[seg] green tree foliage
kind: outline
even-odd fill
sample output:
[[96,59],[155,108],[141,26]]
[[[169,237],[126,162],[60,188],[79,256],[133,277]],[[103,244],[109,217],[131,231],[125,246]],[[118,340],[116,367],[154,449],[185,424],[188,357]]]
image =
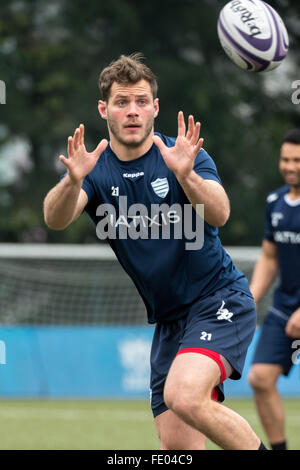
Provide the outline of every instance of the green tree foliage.
[[[282,184],[278,171],[278,155],[282,136],[289,128],[300,125],[299,106],[292,103],[292,82],[299,79],[300,5],[298,1],[280,0],[270,2],[284,18],[289,32],[291,45],[289,57],[279,69],[268,74],[251,74],[238,69],[225,55],[218,41],[216,25],[219,12],[226,2],[214,0],[166,0],[143,2],[135,0],[112,0],[108,2],[75,0],[11,0],[1,4],[0,31],[0,79],[5,81],[7,91],[6,104],[0,106],[0,169],[13,166],[13,176],[0,176],[0,241],[88,242],[97,240],[94,228],[86,215],[81,217],[73,226],[63,232],[54,232],[47,229],[43,221],[42,205],[45,194],[57,182],[64,169],[58,162],[58,155],[66,152],[67,138],[82,121],[86,127],[87,148],[93,148],[103,136],[107,135],[106,124],[99,116],[96,103],[100,97],[97,82],[101,69],[120,55],[141,51],[159,79],[160,114],[156,122],[156,129],[168,135],[175,135],[178,109],[182,109],[186,115],[192,113],[201,121],[205,147],[215,160],[224,185],[231,199],[232,212],[231,219],[221,231],[223,243],[234,245],[259,244],[261,240],[265,197],[268,192]],[[19,141],[27,144],[29,151],[27,160],[22,157],[21,146],[11,147]],[[16,150],[10,157],[8,148]]]

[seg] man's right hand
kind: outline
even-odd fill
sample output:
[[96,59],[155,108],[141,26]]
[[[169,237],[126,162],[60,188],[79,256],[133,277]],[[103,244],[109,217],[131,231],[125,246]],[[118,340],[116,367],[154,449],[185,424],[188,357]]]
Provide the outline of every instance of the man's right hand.
[[75,129],[74,136],[68,138],[68,159],[64,155],[60,155],[60,160],[66,167],[71,181],[76,184],[81,183],[85,177],[93,170],[102,152],[106,149],[108,142],[106,139],[102,139],[94,151],[89,153],[85,148],[84,139],[84,125],[80,124],[79,128]]

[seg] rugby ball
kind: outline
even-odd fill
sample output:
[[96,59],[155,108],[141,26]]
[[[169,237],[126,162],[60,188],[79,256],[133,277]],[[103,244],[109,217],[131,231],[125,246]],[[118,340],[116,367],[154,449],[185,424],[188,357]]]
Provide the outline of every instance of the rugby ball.
[[264,72],[272,70],[279,66],[287,55],[289,44],[289,40],[287,31],[283,21],[279,15],[270,5],[263,1],[259,0],[232,0],[224,6],[220,13],[218,21],[218,34],[220,42],[225,52],[234,63],[243,69],[252,72]]

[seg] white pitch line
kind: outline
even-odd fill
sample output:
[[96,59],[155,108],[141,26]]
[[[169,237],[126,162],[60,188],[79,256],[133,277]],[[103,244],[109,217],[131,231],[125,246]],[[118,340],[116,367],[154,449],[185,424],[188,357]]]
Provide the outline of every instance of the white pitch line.
[[[152,421],[152,415],[150,411],[149,412],[140,410],[125,411],[120,409],[108,410],[87,410],[69,409],[34,407],[21,407],[8,405],[6,408],[0,408],[0,418],[15,419],[35,419],[68,420],[100,420],[141,421]],[[257,414],[252,412],[244,414],[247,420],[256,424],[260,422]],[[287,422],[297,424],[300,422],[300,412],[299,415],[287,416]]]
[[0,409],[0,418],[17,419],[36,419],[67,420],[104,420],[109,421],[109,420],[134,421],[151,421],[152,417],[151,412],[141,411],[132,411],[132,412],[120,410],[83,410],[70,409],[64,410],[52,408],[44,409],[46,408],[32,408],[28,407],[24,408],[18,407],[10,407]]

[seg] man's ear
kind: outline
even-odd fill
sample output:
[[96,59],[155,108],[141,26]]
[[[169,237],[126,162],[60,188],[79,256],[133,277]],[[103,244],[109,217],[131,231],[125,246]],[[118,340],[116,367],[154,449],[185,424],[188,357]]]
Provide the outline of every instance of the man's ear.
[[98,103],[98,110],[100,114],[100,115],[103,119],[107,119],[107,110],[106,101],[99,100]]
[[154,113],[154,117],[156,118],[159,112],[159,100],[157,97],[154,101],[154,108],[155,112]]

